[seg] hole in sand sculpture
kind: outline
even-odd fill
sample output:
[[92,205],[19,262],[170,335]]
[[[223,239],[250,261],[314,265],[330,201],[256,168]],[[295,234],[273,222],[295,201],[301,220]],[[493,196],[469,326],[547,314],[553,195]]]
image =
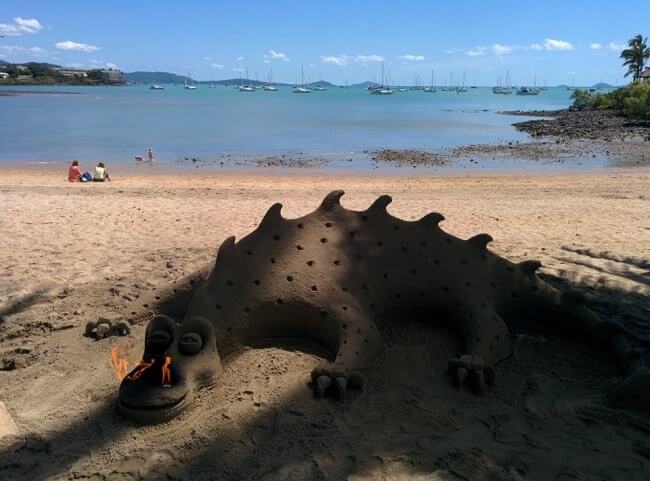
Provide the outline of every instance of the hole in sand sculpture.
[[286,277],[286,279],[288,282],[292,282],[294,280],[293,276],[290,275]]
[[309,261],[308,260],[306,264],[311,267],[312,266],[316,263],[312,260]]

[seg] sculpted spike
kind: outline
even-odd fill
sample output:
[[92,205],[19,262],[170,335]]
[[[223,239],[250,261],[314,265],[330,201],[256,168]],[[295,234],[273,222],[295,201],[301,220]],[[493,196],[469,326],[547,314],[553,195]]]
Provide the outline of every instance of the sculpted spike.
[[283,206],[281,203],[274,203],[268,210],[264,216],[260,224],[262,226],[272,225],[277,223],[283,219],[281,215],[281,210]]
[[218,250],[216,262],[222,261],[232,256],[235,250],[235,242],[236,236],[231,236],[224,240],[224,241],[221,245]]
[[392,202],[392,197],[388,195],[381,195],[372,203],[368,209],[368,211],[386,211],[386,207]]
[[486,233],[481,233],[483,234],[478,234],[468,239],[467,242],[478,247],[482,249],[486,249],[488,244],[493,241],[493,237]]
[[441,214],[436,212],[432,212],[422,217],[418,222],[428,225],[439,226],[437,225],[445,219],[445,217]]
[[523,261],[518,264],[519,268],[525,273],[531,275],[535,273],[538,269],[542,267],[542,265],[540,261],[536,260],[525,260],[527,261]]
[[326,196],[323,200],[320,206],[320,210],[328,212],[334,209],[340,205],[340,199],[344,194],[344,190],[335,190],[326,195]]

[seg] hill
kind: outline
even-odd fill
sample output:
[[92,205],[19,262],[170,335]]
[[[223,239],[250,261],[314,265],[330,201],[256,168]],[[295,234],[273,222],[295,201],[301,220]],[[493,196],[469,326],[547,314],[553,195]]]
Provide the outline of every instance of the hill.
[[188,77],[166,72],[159,72],[138,71],[132,72],[124,73],[124,78],[126,82],[151,83],[171,84],[182,83],[189,79]]
[[610,84],[601,82],[593,85],[592,88],[601,89],[608,89],[613,88],[615,87]]
[[373,87],[377,87],[381,86],[381,85],[375,82],[370,81],[366,81],[361,83],[355,84],[353,84],[352,87],[360,87],[364,88]]

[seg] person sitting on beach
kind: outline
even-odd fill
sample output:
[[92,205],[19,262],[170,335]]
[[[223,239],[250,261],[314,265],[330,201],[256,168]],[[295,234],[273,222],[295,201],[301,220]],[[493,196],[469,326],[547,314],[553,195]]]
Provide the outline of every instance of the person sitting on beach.
[[71,165],[69,169],[68,181],[71,182],[80,182],[81,180],[81,173],[78,160],[74,160]]
[[111,181],[110,177],[108,173],[105,168],[105,166],[103,162],[99,162],[95,169],[93,178],[93,182],[103,182],[106,180]]

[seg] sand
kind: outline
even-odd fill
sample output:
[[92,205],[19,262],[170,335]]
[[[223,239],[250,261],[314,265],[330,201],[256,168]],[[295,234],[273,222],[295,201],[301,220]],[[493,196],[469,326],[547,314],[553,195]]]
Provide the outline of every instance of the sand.
[[149,286],[166,284],[210,262],[224,237],[250,233],[272,202],[282,201],[287,218],[313,211],[327,191],[345,189],[344,206],[363,209],[380,194],[392,195],[391,214],[413,220],[434,209],[445,214],[444,229],[463,238],[486,231],[496,239],[489,248],[513,260],[541,259],[543,277],[559,287],[572,286],[584,292],[599,315],[625,323],[639,346],[650,346],[650,170],[644,169],[536,175],[528,173],[420,176],[240,172],[187,174],[112,171],[115,182],[100,184],[68,184],[59,170],[2,167],[0,173],[0,370],[0,397],[19,432],[0,438],[0,479],[193,479],[320,480],[324,479],[441,480],[644,480],[650,478],[650,419],[607,407],[602,398],[621,378],[607,357],[579,343],[531,333],[514,336],[514,356],[498,368],[497,385],[483,397],[453,389],[446,374],[446,361],[458,346],[450,332],[418,323],[399,323],[385,335],[389,344],[386,354],[367,374],[366,387],[343,403],[315,398],[307,383],[311,369],[320,362],[318,347],[294,343],[245,349],[225,359],[225,372],[217,384],[201,391],[194,406],[174,420],[157,426],[137,426],[114,412],[118,383],[108,359],[113,344],[125,346],[134,362],[141,351],[144,325],[135,325],[130,336],[94,341],[83,336],[85,323],[100,316],[119,317],[127,304]]

